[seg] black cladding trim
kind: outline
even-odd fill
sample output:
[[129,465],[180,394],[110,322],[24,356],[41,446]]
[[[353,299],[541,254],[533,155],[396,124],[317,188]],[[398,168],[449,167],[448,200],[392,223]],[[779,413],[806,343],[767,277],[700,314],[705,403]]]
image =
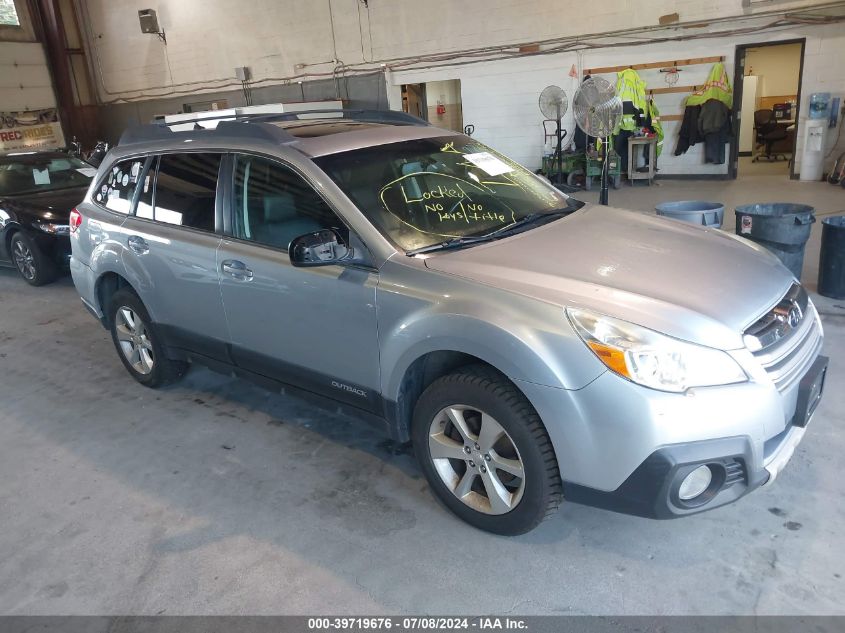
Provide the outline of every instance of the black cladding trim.
[[[748,465],[753,463],[751,443],[748,437],[732,437],[672,445],[655,451],[614,491],[602,491],[571,483],[564,483],[564,497],[569,501],[627,514],[656,519],[671,519],[716,508],[735,501],[765,483],[769,477],[767,470],[749,471]],[[707,503],[698,505],[681,502],[677,495],[681,480],[696,467],[703,464],[713,464],[734,476],[722,479],[723,485],[711,495]],[[736,477],[736,463],[740,464],[745,475],[741,478]]]
[[339,408],[354,417],[361,418],[396,441],[407,441],[407,434],[398,429],[396,404],[384,399],[381,394],[305,368],[233,346],[226,342],[201,336],[181,328],[157,324],[156,328],[162,337],[169,357],[179,360],[190,360],[219,373],[238,376],[273,391],[283,388],[317,406],[334,411]]

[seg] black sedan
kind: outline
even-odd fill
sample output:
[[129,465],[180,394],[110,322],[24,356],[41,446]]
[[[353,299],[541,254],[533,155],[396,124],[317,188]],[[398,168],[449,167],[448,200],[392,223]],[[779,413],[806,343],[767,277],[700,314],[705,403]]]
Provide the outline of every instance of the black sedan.
[[0,263],[12,264],[27,282],[36,286],[48,283],[67,267],[70,255],[69,228],[69,215],[74,206],[83,199],[96,169],[89,164],[61,152],[31,152],[0,156]]

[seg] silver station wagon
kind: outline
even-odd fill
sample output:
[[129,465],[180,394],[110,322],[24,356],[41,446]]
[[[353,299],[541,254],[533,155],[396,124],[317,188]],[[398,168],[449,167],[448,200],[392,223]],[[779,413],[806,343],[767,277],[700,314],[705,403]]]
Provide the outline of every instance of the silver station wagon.
[[799,282],[767,250],[725,232],[575,200],[476,140],[394,112],[339,111],[245,117],[187,131],[152,125],[130,129],[106,157],[83,202],[71,213],[72,275],[85,306],[110,330],[119,358],[138,383],[155,388],[178,379],[192,362],[306,396],[342,403],[401,442],[410,441],[434,493],[453,513],[478,528],[510,536],[531,530],[566,499],[646,517],[673,518],[725,505],[774,480],[794,452],[820,399],[828,360],[820,355],[823,334],[819,315]]

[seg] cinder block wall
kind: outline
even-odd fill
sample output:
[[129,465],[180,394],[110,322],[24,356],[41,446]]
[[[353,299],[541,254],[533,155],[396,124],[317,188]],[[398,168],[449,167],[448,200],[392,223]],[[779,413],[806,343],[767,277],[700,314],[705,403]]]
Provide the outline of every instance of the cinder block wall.
[[[661,15],[677,12],[687,22],[744,15],[739,0],[657,0],[635,3],[624,0],[604,0],[587,5],[577,0],[432,0],[423,6],[409,1],[316,0],[309,2],[270,0],[182,0],[175,2],[128,0],[87,0],[79,5],[101,99],[106,130],[112,136],[125,121],[150,119],[151,115],[177,111],[185,103],[223,97],[232,105],[243,105],[240,85],[234,78],[234,67],[248,65],[254,74],[253,102],[258,103],[316,98],[335,98],[350,89],[353,103],[365,107],[384,106],[389,100],[385,92],[398,84],[460,79],[463,121],[477,126],[475,136],[534,168],[539,166],[543,138],[537,97],[544,86],[556,83],[573,95],[577,82],[567,77],[570,66],[586,67],[724,54],[732,78],[735,44],[807,37],[801,111],[805,117],[810,92],[845,93],[845,28],[842,23],[715,39],[611,48],[413,71],[402,70],[413,56],[653,26]],[[663,174],[725,174],[728,166],[703,165],[700,146],[679,158],[672,157],[679,122],[665,123],[667,138],[660,167]],[[140,33],[137,10],[155,8],[168,42],[166,46],[153,35]],[[392,69],[386,85],[371,78],[344,77],[345,65],[370,63],[369,70]],[[657,105],[663,113],[680,113],[681,94],[657,96]],[[706,75],[708,66],[686,67],[679,82],[700,83]],[[819,5],[821,0],[798,0],[776,5],[779,10]],[[650,87],[665,85],[657,70],[642,73]],[[570,115],[566,124],[571,133],[574,126]],[[799,123],[799,146],[804,141]],[[831,160],[841,151],[834,148]]]

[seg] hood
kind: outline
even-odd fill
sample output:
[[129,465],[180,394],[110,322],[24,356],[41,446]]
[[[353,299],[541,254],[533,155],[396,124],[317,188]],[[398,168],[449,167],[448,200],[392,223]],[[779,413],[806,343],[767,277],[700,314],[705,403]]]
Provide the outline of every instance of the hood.
[[790,272],[764,248],[721,231],[617,208],[588,205],[572,215],[506,239],[455,251],[448,251],[427,257],[425,264],[430,269],[462,277],[563,306],[584,307],[683,339],[723,349],[743,348],[741,332],[785,295],[793,280]]
[[46,220],[58,223],[68,223],[70,211],[84,199],[88,186],[44,191],[0,198],[0,208],[10,214],[16,216],[18,220]]

